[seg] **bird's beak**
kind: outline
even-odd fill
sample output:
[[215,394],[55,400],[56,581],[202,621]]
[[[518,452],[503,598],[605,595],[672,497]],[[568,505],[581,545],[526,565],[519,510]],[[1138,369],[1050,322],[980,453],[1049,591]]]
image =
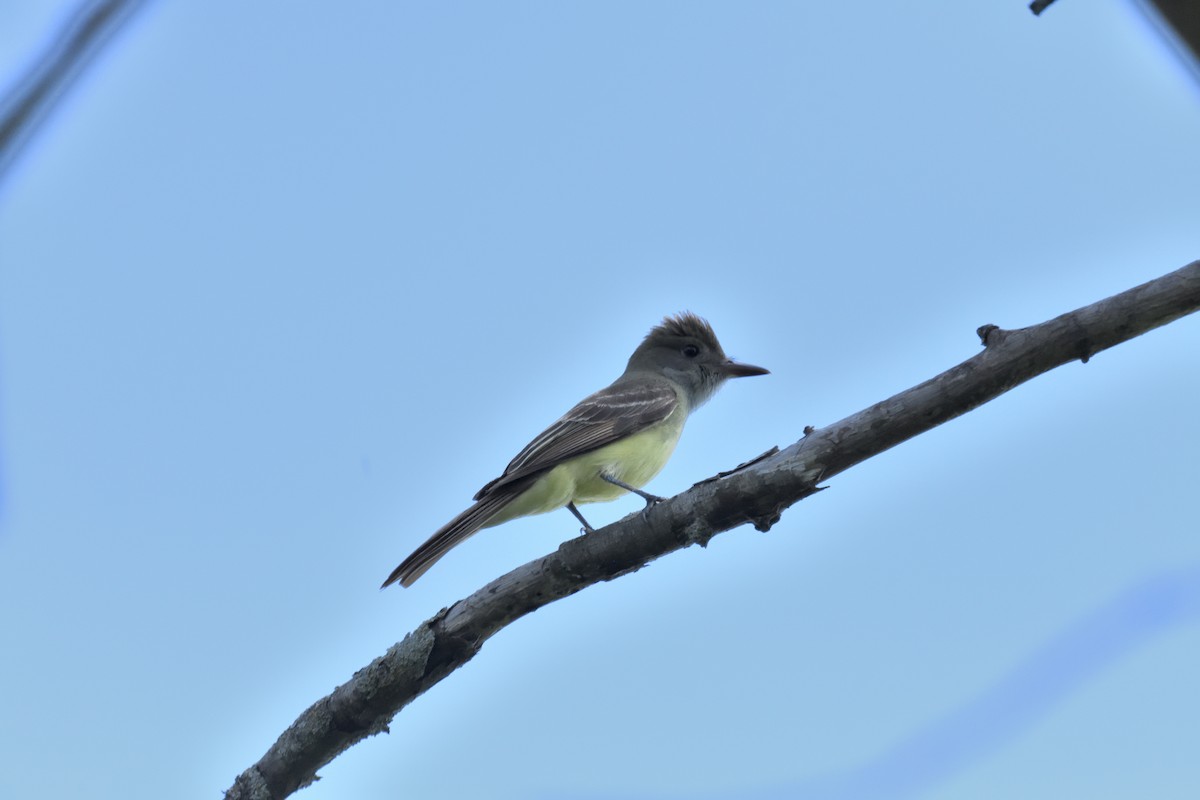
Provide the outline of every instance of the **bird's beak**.
[[745,377],[769,374],[769,370],[758,366],[747,364],[738,363],[731,360],[726,360],[720,367],[723,374],[727,377]]

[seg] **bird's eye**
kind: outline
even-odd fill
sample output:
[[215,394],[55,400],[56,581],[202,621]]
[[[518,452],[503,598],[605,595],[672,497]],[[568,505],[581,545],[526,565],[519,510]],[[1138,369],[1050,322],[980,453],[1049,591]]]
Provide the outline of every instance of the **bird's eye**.
[[689,344],[683,347],[681,351],[684,356],[688,358],[694,358],[698,356],[701,350],[697,346]]

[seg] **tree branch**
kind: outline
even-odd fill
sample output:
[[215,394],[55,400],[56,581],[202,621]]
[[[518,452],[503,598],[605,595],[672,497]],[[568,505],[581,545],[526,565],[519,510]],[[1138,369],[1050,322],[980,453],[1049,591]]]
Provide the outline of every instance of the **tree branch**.
[[14,85],[0,101],[0,177],[13,162],[22,145],[27,141],[39,122],[43,121],[56,101],[108,38],[130,17],[144,0],[96,0],[80,7],[63,27],[55,41],[35,64]]
[[1181,269],[1107,299],[1028,328],[1007,331],[988,324],[977,330],[986,348],[982,352],[934,378],[824,428],[805,430],[805,437],[783,450],[770,452],[729,473],[704,481],[674,498],[587,535],[567,541],[554,552],[511,571],[431,618],[329,695],[305,710],[256,764],[240,775],[225,796],[230,800],[278,800],[318,779],[315,772],[357,741],[383,731],[402,708],[474,656],[488,638],[516,619],[595,583],[633,572],[660,556],[694,544],[705,545],[714,535],[748,522],[764,532],[778,521],[783,510],[818,490],[817,483],[895,445],[969,411],[1036,376],[1076,359],[1086,362],[1094,354],[1200,309],[1200,260]]

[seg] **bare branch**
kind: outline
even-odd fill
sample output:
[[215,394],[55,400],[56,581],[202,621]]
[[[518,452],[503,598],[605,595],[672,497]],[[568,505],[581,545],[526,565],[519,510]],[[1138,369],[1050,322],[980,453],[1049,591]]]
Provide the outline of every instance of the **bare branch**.
[[143,0],[98,0],[81,6],[64,26],[51,46],[15,84],[0,101],[0,178],[9,166],[38,123],[44,120],[52,106],[99,48],[123,22],[127,21]]
[[1158,29],[1169,45],[1178,55],[1194,77],[1200,78],[1200,8],[1194,0],[1141,0],[1138,5],[1152,25]]
[[474,656],[486,640],[509,623],[549,603],[590,586],[635,571],[660,556],[694,544],[705,545],[712,536],[748,522],[764,532],[776,522],[784,509],[818,490],[817,483],[982,404],[1040,374],[1074,360],[1087,361],[1092,355],[1200,309],[1200,260],[1184,268],[1107,299],[1028,328],[1007,331],[987,324],[977,331],[986,346],[982,352],[934,378],[824,428],[806,431],[804,438],[781,451],[767,453],[736,471],[702,482],[674,498],[592,533],[566,542],[553,553],[515,569],[428,620],[337,689],[305,711],[256,764],[238,777],[226,796],[231,800],[277,800],[316,780],[316,771],[359,740],[382,731],[403,707]]

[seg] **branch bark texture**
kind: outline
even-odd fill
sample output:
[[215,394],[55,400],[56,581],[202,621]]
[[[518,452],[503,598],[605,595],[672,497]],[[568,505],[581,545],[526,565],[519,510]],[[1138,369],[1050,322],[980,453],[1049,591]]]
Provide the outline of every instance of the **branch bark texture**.
[[663,555],[694,544],[704,545],[716,534],[747,523],[767,531],[788,507],[818,490],[818,483],[902,442],[973,409],[1036,376],[1074,360],[1086,361],[1094,354],[1200,309],[1200,260],[1174,272],[1114,296],[1031,327],[1008,331],[989,324],[977,330],[985,350],[948,371],[822,429],[806,429],[804,437],[781,451],[774,450],[733,471],[698,484],[674,498],[587,535],[567,541],[554,552],[511,571],[431,618],[300,716],[257,763],[240,775],[225,796],[231,800],[278,800],[317,779],[316,771],[359,740],[383,731],[403,707],[473,657],[489,637],[518,618],[591,585],[632,572]]

